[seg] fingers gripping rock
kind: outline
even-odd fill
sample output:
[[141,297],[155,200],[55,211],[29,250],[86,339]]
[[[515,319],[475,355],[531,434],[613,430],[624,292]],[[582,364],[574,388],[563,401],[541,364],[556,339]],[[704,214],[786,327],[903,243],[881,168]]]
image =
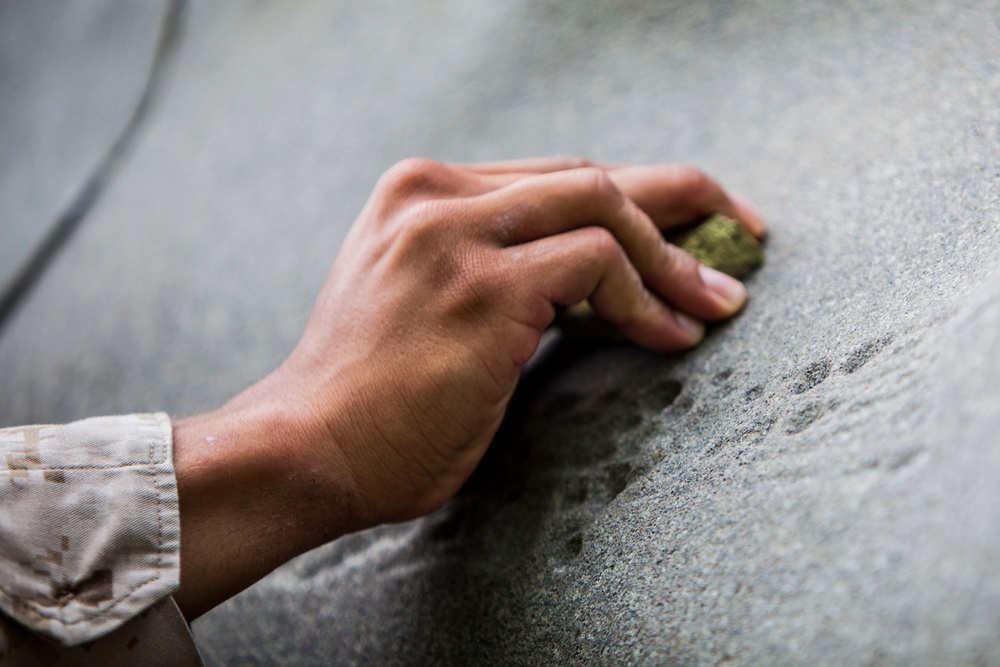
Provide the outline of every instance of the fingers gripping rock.
[[[667,240],[687,252],[704,265],[738,279],[746,278],[764,264],[765,254],[760,242],[735,221],[723,214],[717,214],[693,228],[666,235]],[[561,310],[556,322],[566,335],[581,338],[598,338],[619,340],[623,338],[618,330],[597,316],[585,300]]]

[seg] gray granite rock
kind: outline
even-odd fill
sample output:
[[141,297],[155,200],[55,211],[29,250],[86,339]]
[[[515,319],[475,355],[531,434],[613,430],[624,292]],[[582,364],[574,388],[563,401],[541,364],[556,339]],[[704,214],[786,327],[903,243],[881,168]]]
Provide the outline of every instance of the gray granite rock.
[[159,101],[115,178],[71,244],[0,339],[0,422],[59,420],[100,412],[163,408],[182,413],[211,407],[271,368],[291,348],[342,237],[379,173],[406,154],[467,160],[562,152],[623,161],[694,161],[758,204],[772,223],[767,265],[751,281],[749,309],[687,356],[666,359],[623,345],[557,342],[526,376],[507,423],[480,469],[456,500],[430,518],[355,535],[300,557],[194,624],[209,664],[444,664],[967,665],[1000,663],[1000,380],[1000,206],[1000,3],[814,2],[434,2],[403,5],[387,1],[306,3],[291,7],[217,2],[192,4]]

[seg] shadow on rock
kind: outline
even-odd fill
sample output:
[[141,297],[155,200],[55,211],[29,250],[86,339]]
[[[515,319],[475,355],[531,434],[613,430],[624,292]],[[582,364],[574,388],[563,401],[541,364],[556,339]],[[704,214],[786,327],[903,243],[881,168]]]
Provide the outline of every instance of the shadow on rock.
[[581,552],[586,548],[590,526],[622,491],[656,461],[644,438],[635,436],[650,419],[674,403],[684,388],[670,374],[675,362],[628,346],[561,340],[546,359],[523,377],[501,429],[477,471],[454,500],[430,520],[413,540],[414,551],[436,554],[421,590],[436,592],[421,601],[422,626],[433,631],[437,638],[415,642],[431,652],[422,659],[488,664],[503,656],[505,662],[530,662],[535,649],[565,654],[575,645],[576,626],[563,597],[571,592]]

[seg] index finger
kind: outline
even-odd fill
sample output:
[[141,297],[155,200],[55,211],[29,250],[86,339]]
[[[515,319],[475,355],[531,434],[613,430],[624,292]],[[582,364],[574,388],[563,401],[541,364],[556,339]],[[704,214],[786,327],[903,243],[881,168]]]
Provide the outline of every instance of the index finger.
[[701,219],[717,213],[725,214],[738,222],[749,232],[760,239],[766,232],[766,223],[751,205],[740,198],[730,195],[717,183],[703,172],[688,165],[675,164],[648,166],[628,166],[610,170],[608,174],[621,191],[639,206],[662,231]]
[[766,224],[762,216],[746,201],[728,193],[715,181],[703,172],[691,166],[683,164],[651,165],[647,166],[593,161],[581,157],[555,156],[470,164],[455,163],[449,166],[486,178],[493,188],[500,188],[530,176],[589,167],[595,167],[606,171],[616,185],[645,212],[662,231],[696,221],[717,213],[725,214],[738,222],[755,237],[762,238],[766,232]]

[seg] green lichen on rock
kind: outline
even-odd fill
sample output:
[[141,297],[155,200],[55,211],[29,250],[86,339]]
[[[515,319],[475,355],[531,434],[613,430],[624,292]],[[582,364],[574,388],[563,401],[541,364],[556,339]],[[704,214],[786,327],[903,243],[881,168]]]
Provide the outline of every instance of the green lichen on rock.
[[[702,263],[738,279],[744,279],[764,263],[764,252],[759,242],[733,219],[721,214],[716,214],[692,229],[664,235],[668,241],[682,248]],[[570,306],[562,310],[557,321],[564,334],[577,338],[596,338],[618,340],[624,338],[617,329],[594,314],[588,303],[584,301]]]
[[732,219],[718,213],[692,230],[667,237],[670,242],[682,248],[702,263],[738,279],[743,279],[764,263],[764,252],[757,240]]

